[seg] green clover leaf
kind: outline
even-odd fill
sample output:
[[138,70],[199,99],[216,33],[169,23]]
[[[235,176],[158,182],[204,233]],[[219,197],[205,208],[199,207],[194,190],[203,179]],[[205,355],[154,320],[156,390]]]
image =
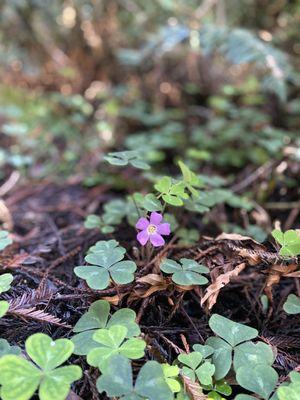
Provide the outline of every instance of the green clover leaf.
[[13,239],[9,238],[9,232],[8,232],[4,230],[0,230],[0,251],[4,249],[9,245],[12,244],[12,240]]
[[0,383],[2,385],[1,394],[2,400],[26,400],[30,399],[39,387],[39,400],[64,400],[67,396],[69,392],[71,383],[76,380],[80,379],[82,374],[80,366],[69,366],[57,368],[69,358],[72,353],[74,346],[70,340],[66,339],[59,339],[54,341],[48,336],[42,333],[38,333],[31,336],[26,340],[25,347],[27,353],[36,365],[27,360],[15,355],[6,355],[0,359],[0,370],[1,368]]
[[27,400],[31,398],[39,386],[42,376],[42,372],[31,363],[21,357],[14,355],[6,355],[0,359],[0,369],[1,367],[0,384],[2,385],[1,392],[1,398],[4,400]]
[[99,300],[92,304],[88,310],[88,312],[83,315],[74,326],[73,330],[76,334],[71,339],[75,346],[74,353],[80,355],[87,355],[91,349],[99,345],[93,340],[93,336],[97,329],[102,328],[108,328],[115,325],[121,325],[127,327],[127,333],[126,337],[129,338],[140,335],[140,329],[138,325],[135,321],[136,315],[133,310],[125,308],[117,310],[109,319],[110,305],[107,301]]
[[178,360],[190,368],[194,370],[198,367],[201,362],[203,358],[202,354],[201,354],[197,352],[192,352],[187,354],[183,353],[178,356]]
[[[257,330],[242,324],[230,320],[217,314],[213,314],[209,321],[209,325],[213,332],[220,337],[212,337],[207,339],[206,344],[212,347],[214,350],[212,357],[212,361],[216,368],[214,376],[218,380],[224,378],[231,368],[233,351],[237,350],[237,354],[235,357],[235,365],[241,365],[244,361],[248,365],[250,360],[254,361],[258,359],[257,350],[262,349],[267,355],[267,360],[274,356],[261,344],[257,347],[248,341],[256,337],[259,334]],[[240,348],[235,347],[246,341],[245,346],[241,346]],[[266,363],[266,367],[268,365],[267,361]]]
[[112,397],[119,397],[131,394],[134,390],[133,383],[133,378],[131,364],[129,360],[125,357],[117,355],[112,356],[111,360],[106,369],[105,373],[100,376],[97,381],[97,388],[99,392],[106,392],[107,396]]
[[237,195],[227,189],[216,188],[218,189],[211,189],[201,193],[198,197],[194,197],[190,199],[185,202],[185,206],[188,210],[199,213],[203,213],[207,212],[211,208],[220,203],[225,203],[234,208],[244,208],[249,211],[253,208],[253,204],[246,198]]
[[259,342],[255,344],[251,342],[246,342],[239,345],[234,348],[234,358],[233,362],[235,371],[236,371],[241,367],[247,365],[251,368],[257,366],[255,365],[261,364],[272,365],[275,358],[271,347],[266,344],[262,342]]
[[196,345],[193,345],[193,350],[197,352],[202,354],[203,358],[207,358],[208,357],[214,353],[214,348],[211,347],[207,345],[194,344]]
[[17,346],[10,346],[10,345],[7,340],[3,339],[0,339],[0,357],[4,356],[5,355],[11,354],[18,355],[21,353],[21,349]]
[[284,311],[289,314],[299,314],[300,312],[300,298],[294,294],[290,294],[285,302],[283,306]]
[[206,361],[195,371],[198,379],[202,385],[211,385],[212,383],[212,378],[215,372],[215,366],[209,362],[207,361]]
[[291,381],[288,385],[284,384],[279,387],[276,393],[278,397],[279,400],[297,400],[299,399],[300,387],[300,373],[295,372],[291,372],[289,375]]
[[185,185],[183,181],[178,182],[174,181],[171,177],[165,176],[158,181],[153,187],[161,194],[163,200],[168,204],[175,206],[183,206],[183,199],[188,199],[188,195],[185,191]]
[[178,367],[167,364],[162,364],[163,373],[165,377],[165,379],[168,385],[173,393],[177,393],[180,392],[181,388],[181,386],[180,382],[176,379],[178,376],[180,371]]
[[142,339],[136,338],[131,338],[126,340],[127,332],[127,327],[120,325],[114,325],[107,329],[100,329],[95,332],[93,336],[93,340],[98,343],[98,346],[90,350],[87,356],[87,360],[90,365],[95,366],[104,371],[108,364],[108,361],[113,355],[120,354],[130,359],[137,359],[143,357],[146,344]]
[[272,234],[276,241],[282,246],[280,250],[279,254],[284,257],[292,257],[300,255],[300,234],[295,230],[289,230],[285,232],[281,232],[283,231],[276,229],[272,231]]
[[142,206],[145,210],[150,212],[157,211],[162,211],[163,208],[161,203],[153,193],[149,193],[143,198],[142,202]]
[[194,245],[199,241],[200,235],[198,231],[199,230],[193,229],[180,228],[176,233],[179,239],[179,244],[185,246],[190,246]]
[[104,234],[110,233],[114,232],[114,227],[105,223],[105,221],[100,217],[96,215],[92,214],[90,215],[88,215],[84,223],[84,227],[88,229],[98,229]]
[[196,376],[202,385],[212,385],[212,377],[215,372],[215,366],[209,361],[203,360],[203,355],[199,352],[195,351],[187,354],[181,354],[178,356],[178,360],[185,365],[182,369],[183,375],[187,376],[190,380],[191,379],[194,383]]
[[257,330],[247,326],[231,321],[226,318],[216,314],[214,314],[209,321],[209,325],[214,332],[221,337],[212,337],[207,339],[206,344],[214,349],[212,356],[212,361],[216,369],[214,375],[217,380],[224,378],[230,370],[233,357],[233,365],[236,372],[245,367],[253,369],[263,364],[267,369],[274,363],[274,355],[270,346],[262,342],[259,342],[255,344],[248,340],[254,339],[258,334]]
[[109,397],[118,397],[123,400],[142,400],[146,398],[150,400],[173,400],[174,398],[172,391],[166,381],[162,367],[157,361],[148,361],[140,370],[136,380],[135,385],[133,385],[133,376],[130,361],[125,357],[118,355],[116,355],[111,358],[110,362],[104,372],[97,381],[97,388],[99,392],[106,392]]
[[232,347],[226,342],[222,339],[217,337],[212,337],[207,339],[206,344],[214,349],[214,352],[212,357],[212,361],[215,367],[215,372],[214,376],[217,380],[221,379],[226,376],[229,371],[231,367],[232,361]]
[[249,366],[245,366],[238,368],[236,375],[236,379],[239,384],[244,388],[254,393],[260,395],[264,399],[268,400],[271,393],[272,393],[277,383],[278,379],[278,375],[276,371],[268,365],[262,364],[258,364],[249,370]]
[[132,151],[128,150],[130,151],[113,152],[107,153],[109,154],[103,158],[112,165],[119,166],[125,166],[129,164],[134,167],[140,169],[146,170],[150,169],[150,165],[144,161],[141,154],[136,151]]
[[164,272],[172,275],[172,281],[179,285],[203,285],[208,282],[207,278],[203,277],[201,274],[209,272],[209,269],[193,260],[184,258],[182,258],[179,263],[170,259],[165,259],[160,266],[160,269]]
[[12,274],[7,273],[0,275],[0,293],[2,293],[8,291],[10,289],[10,285],[13,280],[13,278]]
[[183,181],[185,186],[194,198],[195,197],[199,197],[199,193],[197,189],[198,188],[202,186],[202,183],[199,177],[193,172],[188,168],[188,166],[181,161],[179,161],[178,164],[181,170],[183,177]]
[[258,336],[258,331],[255,329],[239,323],[237,323],[217,314],[213,314],[209,321],[209,325],[213,332],[227,342],[233,347],[241,343],[254,338]]
[[96,290],[102,290],[108,287],[111,279],[118,284],[126,284],[133,281],[134,277],[134,273],[136,270],[136,264],[132,261],[123,261],[124,255],[126,251],[123,247],[118,247],[114,244],[118,243],[113,240],[106,243],[98,242],[93,248],[92,252],[85,257],[85,261],[93,265],[75,267],[74,271],[77,276],[86,280],[89,287]]
[[0,318],[4,316],[8,310],[9,308],[9,303],[7,301],[3,300],[1,300],[0,303]]
[[178,359],[184,366],[182,369],[183,374],[193,381],[194,383],[196,375],[195,371],[202,361],[203,357],[201,353],[196,352],[192,352],[187,354],[184,353],[179,355]]

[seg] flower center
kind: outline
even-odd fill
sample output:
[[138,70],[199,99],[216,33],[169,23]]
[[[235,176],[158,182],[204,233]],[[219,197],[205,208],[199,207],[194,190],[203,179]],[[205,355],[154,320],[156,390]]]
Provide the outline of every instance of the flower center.
[[151,224],[150,224],[147,229],[147,231],[149,234],[153,234],[156,233],[157,229],[157,227],[155,225]]

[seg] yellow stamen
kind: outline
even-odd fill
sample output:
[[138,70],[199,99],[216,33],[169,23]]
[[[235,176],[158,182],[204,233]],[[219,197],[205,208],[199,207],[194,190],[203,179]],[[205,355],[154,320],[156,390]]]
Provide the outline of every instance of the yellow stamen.
[[153,234],[156,233],[157,229],[158,228],[154,225],[150,224],[147,229],[147,230],[149,234]]

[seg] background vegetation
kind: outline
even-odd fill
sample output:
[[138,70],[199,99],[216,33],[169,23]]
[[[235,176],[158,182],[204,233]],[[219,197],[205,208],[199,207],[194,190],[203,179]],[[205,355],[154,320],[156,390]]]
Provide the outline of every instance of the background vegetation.
[[[40,371],[63,381],[64,368],[72,368],[56,400],[64,399],[73,384],[69,400],[108,398],[137,399],[156,398],[162,393],[163,399],[196,400],[200,383],[205,393],[200,398],[248,400],[258,398],[277,400],[298,400],[299,377],[295,371],[300,371],[299,306],[300,152],[300,0],[50,0],[1,0],[0,5],[0,214],[1,227],[0,238],[1,292],[0,311],[0,356],[0,366],[5,373],[0,383],[3,400],[19,400],[18,394],[10,390],[19,383],[9,380],[18,362],[20,370],[35,375],[30,397],[39,386],[41,400],[48,400],[48,392]],[[163,214],[173,234],[162,251],[139,247],[134,229],[139,216],[156,211]],[[102,346],[108,335],[123,338],[117,348],[109,351],[115,358],[110,371],[98,357],[99,349],[82,348],[82,343]],[[64,352],[50,368],[35,352],[38,345],[51,357],[50,336],[60,342]],[[249,385],[246,353],[250,355],[256,345],[265,354],[263,367],[258,356],[259,367]],[[230,332],[227,338],[218,324],[243,331],[245,341],[241,344]],[[94,342],[91,334],[89,317],[100,312],[107,316],[93,326],[97,331]],[[152,372],[158,380],[158,392],[146,392],[145,385]],[[275,391],[293,369],[290,390],[296,393]],[[228,370],[220,374],[216,350],[224,352]],[[115,393],[113,377],[119,375],[127,385],[123,392]],[[36,364],[20,359],[20,346]],[[79,365],[57,368],[73,354],[70,361]],[[105,276],[99,284],[87,271]],[[260,388],[258,382],[263,373],[267,388]],[[109,255],[119,261],[103,262]],[[198,387],[190,385],[198,376]],[[238,354],[231,365],[232,352]]]

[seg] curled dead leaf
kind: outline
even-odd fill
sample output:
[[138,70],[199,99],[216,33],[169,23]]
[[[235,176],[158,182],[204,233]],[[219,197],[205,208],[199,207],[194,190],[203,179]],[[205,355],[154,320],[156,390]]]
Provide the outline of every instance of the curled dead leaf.
[[219,235],[216,239],[217,240],[223,240],[242,241],[251,241],[256,244],[260,246],[262,244],[256,241],[252,238],[248,236],[240,235],[242,234],[232,233],[227,233],[223,232],[223,233]]
[[265,283],[264,291],[270,301],[274,300],[273,299],[273,294],[272,292],[273,286],[279,283],[281,279],[281,277],[292,277],[296,278],[300,277],[300,271],[295,271],[298,269],[298,265],[294,264],[287,265],[279,264],[274,264],[271,268],[268,276]]
[[121,300],[123,296],[121,295],[116,295],[112,296],[109,296],[101,297],[102,300],[105,300],[109,302],[110,304],[114,305],[118,305]]
[[218,296],[221,289],[229,283],[232,278],[237,276],[245,269],[246,265],[245,263],[240,263],[242,264],[237,265],[234,269],[218,276],[215,281],[211,285],[207,287],[206,292],[204,296],[201,301],[201,305],[202,305],[207,302],[208,306],[208,309],[211,309],[216,302]]
[[146,283],[150,285],[156,285],[164,283],[164,279],[162,275],[154,274],[149,274],[147,275],[146,275],[137,279],[136,278],[136,282],[141,283]]

